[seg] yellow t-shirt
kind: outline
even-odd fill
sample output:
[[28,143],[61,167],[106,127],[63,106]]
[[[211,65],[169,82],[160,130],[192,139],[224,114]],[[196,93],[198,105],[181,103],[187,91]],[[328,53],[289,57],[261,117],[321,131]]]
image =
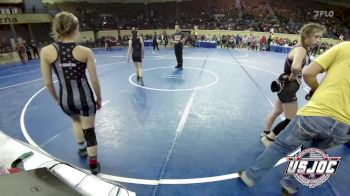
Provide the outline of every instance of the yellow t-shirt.
[[198,34],[198,29],[195,29],[194,32],[197,37]]
[[298,111],[298,115],[305,116],[326,116],[331,117],[340,122],[350,125],[350,41],[340,43],[328,50],[323,54],[314,60],[326,70],[326,74],[323,80],[309,102],[303,107]]

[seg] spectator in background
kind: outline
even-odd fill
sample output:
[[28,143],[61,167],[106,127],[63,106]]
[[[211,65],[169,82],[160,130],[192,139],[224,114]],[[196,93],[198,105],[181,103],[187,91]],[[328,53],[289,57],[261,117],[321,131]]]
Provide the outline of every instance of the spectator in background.
[[33,51],[33,55],[35,59],[38,58],[40,58],[37,45],[35,44],[34,40],[31,40],[31,42],[30,47],[31,47]]
[[25,64],[27,63],[26,49],[23,43],[21,42],[17,42],[16,47],[17,52],[18,50],[18,54],[22,63]]
[[30,47],[26,42],[27,41],[23,40],[23,44],[26,50],[26,53],[28,60],[32,60],[31,48]]
[[157,49],[159,52],[158,41],[158,36],[156,32],[155,31],[152,37],[153,51],[155,51]]
[[109,36],[105,38],[106,50],[108,51],[112,51],[112,38],[113,37]]
[[169,42],[167,33],[166,32],[165,30],[163,33],[163,37],[164,47],[166,48]]

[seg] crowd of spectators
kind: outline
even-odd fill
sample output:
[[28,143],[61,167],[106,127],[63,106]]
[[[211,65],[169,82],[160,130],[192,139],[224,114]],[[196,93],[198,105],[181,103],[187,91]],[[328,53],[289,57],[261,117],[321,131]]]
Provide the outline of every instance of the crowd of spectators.
[[[278,0],[274,1],[268,0],[239,0],[240,6],[235,5],[227,9],[219,9],[215,7],[210,8],[206,5],[197,0],[191,1],[184,1],[180,3],[172,2],[155,3],[146,5],[142,4],[129,4],[105,3],[93,4],[84,2],[74,3],[59,3],[47,6],[53,13],[63,10],[70,11],[77,15],[80,19],[82,30],[92,30],[96,31],[103,30],[128,29],[135,26],[139,29],[173,29],[175,24],[179,25],[184,29],[192,29],[195,25],[202,29],[251,30],[268,32],[272,27],[279,33],[299,34],[298,31],[304,23],[311,22],[317,22],[325,25],[328,29],[326,36],[335,38],[344,35],[346,39],[349,38],[349,17],[345,17],[350,10],[344,7],[325,5],[312,1],[295,1]],[[315,10],[321,10],[327,8],[335,14],[331,17],[323,15],[315,18]]]
[[[61,11],[68,11],[73,13],[79,17],[80,21],[81,30],[86,31],[90,30],[94,31],[124,29],[130,29],[135,26],[138,29],[173,29],[175,24],[179,24],[182,29],[193,29],[195,25],[200,29],[206,29],[210,30],[215,29],[226,30],[253,31],[268,32],[273,28],[275,33],[279,33],[298,34],[302,25],[308,22],[316,22],[324,25],[328,28],[325,37],[338,39],[343,34],[345,41],[350,38],[349,34],[350,20],[348,16],[350,9],[345,7],[322,4],[315,0],[305,1],[297,0],[293,1],[283,0],[240,0],[228,5],[229,7],[223,8],[218,0],[216,5],[209,6],[201,0],[191,0],[178,3],[171,1],[157,3],[153,3],[146,5],[142,3],[99,3],[77,2],[69,2],[50,4],[46,4],[46,8],[52,15]],[[127,41],[127,37],[121,37],[116,39],[125,41],[119,41],[121,46]],[[323,11],[327,11],[321,15],[316,16],[316,11]],[[8,49],[2,48],[0,52],[3,52]],[[208,35],[204,35],[206,40]]]
[[326,37],[337,38],[341,35],[345,35],[345,37],[349,38],[349,29],[350,25],[349,18],[345,16],[350,12],[350,9],[345,7],[326,4],[323,4],[318,1],[299,1],[275,0],[270,2],[270,4],[276,14],[276,15],[281,23],[280,27],[278,27],[278,31],[283,33],[296,34],[302,25],[308,22],[315,22],[319,23],[323,25],[327,28]]
[[[198,42],[202,41],[207,42],[216,43],[217,47],[224,48],[230,48],[234,49],[237,48],[241,48],[256,51],[270,51],[271,46],[277,46],[292,47],[299,43],[298,40],[292,40],[288,38],[281,37],[269,32],[265,32],[267,33],[260,36],[251,34],[242,35],[238,34],[230,33],[222,35],[210,34],[204,35],[206,34],[193,35],[195,34],[185,34],[185,47],[198,47]],[[104,47],[108,50],[112,50],[113,47],[126,47],[130,36],[126,35],[122,37],[115,37],[108,35],[109,36],[102,37],[94,43],[90,43],[90,48],[94,44],[98,47]],[[159,35],[157,41],[159,45],[164,45],[164,47],[172,47],[173,41],[172,36],[165,31]],[[321,42],[318,46],[313,49],[311,55],[317,55],[322,53],[334,45],[325,42]],[[139,34],[145,42],[152,42],[152,34]],[[88,40],[85,44],[89,44]]]

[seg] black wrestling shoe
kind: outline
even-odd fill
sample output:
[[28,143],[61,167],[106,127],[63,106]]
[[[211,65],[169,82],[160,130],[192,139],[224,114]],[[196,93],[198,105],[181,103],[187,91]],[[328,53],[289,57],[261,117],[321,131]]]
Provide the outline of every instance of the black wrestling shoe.
[[141,77],[139,81],[141,86],[144,86],[143,77],[142,79]]
[[87,157],[87,149],[86,148],[82,149],[79,148],[77,154],[78,152],[79,157],[83,158]]
[[90,165],[89,163],[89,169],[93,175],[98,175],[96,174],[100,173],[100,165],[98,161],[96,164],[97,165]]

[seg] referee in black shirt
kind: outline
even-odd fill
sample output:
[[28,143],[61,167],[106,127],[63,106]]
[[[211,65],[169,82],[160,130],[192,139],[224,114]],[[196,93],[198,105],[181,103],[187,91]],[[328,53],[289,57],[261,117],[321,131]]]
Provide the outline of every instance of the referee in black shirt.
[[175,68],[182,70],[183,70],[183,56],[182,58],[183,51],[184,35],[180,30],[179,26],[177,24],[175,27],[175,32],[176,32],[173,36],[174,44],[174,48],[177,61],[177,66]]

